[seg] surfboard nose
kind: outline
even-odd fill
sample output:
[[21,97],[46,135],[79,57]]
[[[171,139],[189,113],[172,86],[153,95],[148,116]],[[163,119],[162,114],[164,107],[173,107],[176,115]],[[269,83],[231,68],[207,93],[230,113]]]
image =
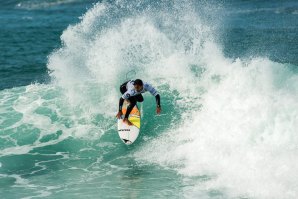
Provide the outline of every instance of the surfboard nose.
[[122,139],[124,143],[128,145],[132,144],[132,142],[131,141],[126,139]]

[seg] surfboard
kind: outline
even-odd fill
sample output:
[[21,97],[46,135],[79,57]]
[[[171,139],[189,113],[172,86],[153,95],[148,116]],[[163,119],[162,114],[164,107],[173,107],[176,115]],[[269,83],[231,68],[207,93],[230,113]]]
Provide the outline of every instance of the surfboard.
[[137,105],[133,108],[128,118],[129,120],[133,125],[130,126],[124,123],[123,120],[125,114],[127,109],[127,106],[130,104],[126,101],[125,101],[122,107],[122,110],[123,114],[121,118],[122,119],[118,119],[118,133],[121,140],[127,145],[129,145],[133,143],[137,138],[139,134],[141,123],[141,117],[140,112],[137,106]]

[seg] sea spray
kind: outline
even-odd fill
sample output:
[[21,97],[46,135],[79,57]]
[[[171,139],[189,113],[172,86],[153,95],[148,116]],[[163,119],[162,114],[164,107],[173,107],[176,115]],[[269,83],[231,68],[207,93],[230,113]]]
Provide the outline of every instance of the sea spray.
[[[48,67],[51,79],[50,84],[35,84],[1,91],[1,152],[0,183],[4,188],[0,190],[2,195],[12,198],[37,197],[47,196],[48,198],[67,197],[80,198],[85,197],[174,198],[283,198],[288,199],[297,198],[297,165],[294,160],[297,155],[297,75],[291,69],[297,66],[277,63],[255,54],[248,58],[228,58],[220,44],[221,28],[220,21],[225,19],[216,11],[221,5],[217,3],[182,1],[121,1],[111,2],[106,1],[97,3],[80,18],[81,22],[70,25],[61,35],[61,47],[49,54]],[[123,145],[117,134],[115,116],[120,95],[119,86],[125,79],[126,72],[135,70],[138,77],[153,84],[159,91],[162,97],[162,115],[154,116],[155,106],[154,98],[149,95],[145,96],[141,135],[131,148]],[[58,7],[60,1],[55,1]]]

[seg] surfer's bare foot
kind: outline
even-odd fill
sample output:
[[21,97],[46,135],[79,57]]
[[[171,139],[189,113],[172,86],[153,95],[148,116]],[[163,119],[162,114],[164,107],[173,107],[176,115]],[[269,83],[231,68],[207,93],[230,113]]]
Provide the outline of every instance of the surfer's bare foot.
[[129,118],[124,118],[123,121],[124,123],[130,126],[133,125],[128,119]]

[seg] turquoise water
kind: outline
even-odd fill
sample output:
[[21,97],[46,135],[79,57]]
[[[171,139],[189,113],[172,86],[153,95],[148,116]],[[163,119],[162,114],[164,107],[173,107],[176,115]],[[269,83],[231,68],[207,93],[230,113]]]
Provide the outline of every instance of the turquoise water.
[[[1,33],[0,78],[0,192],[1,198],[143,198],[264,199],[296,199],[298,195],[298,163],[295,159],[298,154],[298,76],[297,72],[298,4],[294,1],[123,1],[35,0],[11,1],[0,2]],[[155,99],[149,94],[144,95],[141,135],[132,146],[125,146],[117,135],[115,116],[119,97],[119,85],[126,80],[127,71],[135,71],[129,74],[129,78],[141,78],[153,84],[160,91],[162,102],[162,115],[155,115]]]

